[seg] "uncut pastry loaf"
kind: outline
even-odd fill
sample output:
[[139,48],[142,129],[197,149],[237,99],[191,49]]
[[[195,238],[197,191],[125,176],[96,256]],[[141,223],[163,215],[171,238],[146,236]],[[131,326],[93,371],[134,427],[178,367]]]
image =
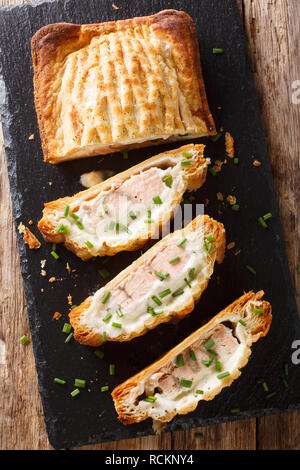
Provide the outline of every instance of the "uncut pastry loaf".
[[125,424],[136,423],[149,418],[159,422],[169,422],[178,414],[186,414],[196,409],[199,401],[212,399],[241,375],[240,369],[246,365],[251,354],[250,345],[268,333],[272,320],[271,305],[262,299],[264,292],[260,291],[256,294],[252,292],[246,293],[222,311],[211,320],[188,337],[160,359],[113,390],[112,395],[117,413],[121,422]]
[[148,239],[157,237],[161,228],[166,226],[167,222],[172,218],[186,190],[191,191],[200,187],[205,182],[209,160],[203,157],[204,146],[190,144],[180,148],[162,153],[71,197],[66,197],[45,204],[42,218],[37,225],[47,242],[64,243],[66,247],[82,259],[87,260],[95,256],[113,255],[124,250],[131,251],[142,247]]
[[215,125],[208,105],[201,68],[198,44],[194,22],[184,11],[165,10],[153,15],[104,23],[83,25],[64,23],[50,24],[37,31],[33,37],[31,46],[34,72],[34,97],[45,161],[53,163],[95,155],[117,152],[121,150],[147,146],[169,141],[190,139],[215,134]]
[[182,318],[191,312],[205,289],[213,272],[215,261],[222,262],[225,248],[225,231],[223,225],[206,216],[197,216],[192,222],[183,229],[170,234],[165,237],[98,291],[69,313],[70,321],[74,329],[74,337],[81,343],[92,346],[97,346],[106,341],[128,341],[135,337],[142,335],[162,322],[166,322],[175,317]]

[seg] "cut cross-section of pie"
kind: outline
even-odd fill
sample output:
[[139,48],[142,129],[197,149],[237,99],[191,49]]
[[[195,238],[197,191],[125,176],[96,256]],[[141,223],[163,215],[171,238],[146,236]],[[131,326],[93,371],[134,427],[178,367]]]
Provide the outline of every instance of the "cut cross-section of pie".
[[246,365],[251,354],[251,344],[268,333],[272,320],[271,305],[262,299],[264,292],[260,291],[256,294],[250,292],[245,294],[222,311],[205,325],[196,331],[156,362],[118,386],[112,393],[116,410],[121,421],[125,424],[136,423],[149,418],[159,422],[169,422],[178,414],[186,414],[196,409],[198,402],[211,400],[241,375],[240,369]]
[[206,288],[209,280],[213,273],[215,261],[222,262],[224,256],[225,242],[225,232],[223,224],[217,222],[205,215],[196,217],[192,222],[183,229],[170,234],[165,237],[98,291],[69,313],[71,323],[74,329],[74,338],[85,345],[97,346],[106,341],[129,341],[137,336],[141,336],[161,323],[169,321],[173,318],[182,318],[190,313]]
[[161,227],[167,228],[167,224],[173,216],[186,190],[191,191],[200,187],[205,182],[209,160],[203,157],[204,146],[191,144],[157,155],[137,165],[71,197],[62,198],[46,204],[43,213],[43,217],[39,222],[38,227],[46,240],[53,243],[62,243],[84,261],[96,256],[113,255],[123,250],[132,251],[142,247],[149,238],[158,238]]
[[170,141],[190,139],[215,134],[215,126],[208,104],[202,75],[197,37],[194,22],[184,11],[164,10],[154,15],[104,23],[83,25],[64,23],[50,24],[37,31],[32,39],[32,54],[34,70],[34,95],[45,161],[53,163],[144,146]]

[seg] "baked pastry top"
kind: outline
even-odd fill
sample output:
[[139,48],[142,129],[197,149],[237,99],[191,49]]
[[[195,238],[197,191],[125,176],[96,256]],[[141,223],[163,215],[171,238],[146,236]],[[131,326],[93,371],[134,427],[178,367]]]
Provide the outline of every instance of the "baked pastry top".
[[38,30],[32,39],[32,54],[34,70],[34,86],[35,102],[45,160],[53,163],[88,156],[113,152],[173,140],[182,140],[215,134],[214,122],[208,106],[201,69],[199,50],[194,22],[184,11],[164,10],[154,15],[98,24],[81,25],[64,23],[50,24]]

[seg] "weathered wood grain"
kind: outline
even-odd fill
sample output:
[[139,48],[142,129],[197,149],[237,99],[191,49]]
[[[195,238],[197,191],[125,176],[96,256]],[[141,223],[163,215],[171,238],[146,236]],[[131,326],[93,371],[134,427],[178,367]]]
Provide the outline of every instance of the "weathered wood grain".
[[[250,60],[256,84],[269,151],[287,246],[292,278],[296,288],[298,304],[300,306],[299,277],[295,268],[300,260],[299,247],[299,213],[297,209],[299,202],[299,156],[298,143],[300,139],[299,113],[300,105],[292,105],[292,81],[300,80],[298,22],[300,15],[300,2],[296,0],[237,0],[248,39]],[[0,230],[0,282],[1,296],[0,341],[0,449],[50,449],[44,425],[31,344],[24,347],[18,342],[21,336],[29,331],[12,214],[4,150],[0,146],[0,195],[1,207]],[[195,430],[164,434],[159,437],[148,437],[83,447],[85,449],[167,449],[300,449],[299,421],[300,413],[296,412],[277,416],[223,424]],[[15,4],[26,3],[27,0],[0,0],[0,7]],[[204,439],[194,438],[197,432],[203,433]],[[282,197],[286,192],[288,199]]]

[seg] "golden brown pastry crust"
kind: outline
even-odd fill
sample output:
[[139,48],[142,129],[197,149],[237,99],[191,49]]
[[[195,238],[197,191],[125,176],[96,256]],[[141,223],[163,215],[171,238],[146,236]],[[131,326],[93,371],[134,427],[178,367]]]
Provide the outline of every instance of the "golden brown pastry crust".
[[[151,322],[139,333],[134,331],[120,335],[117,338],[111,337],[107,333],[106,341],[129,341],[136,337],[141,336],[161,323],[170,321],[173,317],[181,319],[193,311],[195,304],[200,298],[207,285],[208,281],[197,284],[191,291],[190,302],[178,307],[170,314],[153,316]],[[198,227],[204,227],[204,236],[212,236],[216,239],[213,244],[213,248],[210,253],[210,263],[214,264],[215,260],[219,263],[222,263],[224,257],[226,242],[224,224],[215,221],[206,215],[197,217],[188,225],[182,231],[182,238],[188,235],[189,231],[193,231]],[[85,313],[92,303],[93,297],[89,297],[69,313],[70,322],[74,329],[74,338],[80,343],[91,346],[98,346],[102,344],[102,334],[86,325],[85,320]],[[122,280],[131,274],[133,270],[147,262],[163,245],[179,231],[167,235],[144,254],[120,273],[116,277],[106,284],[106,290],[110,291],[115,286],[121,283]]]
[[[116,152],[123,148],[135,148],[215,133],[215,125],[208,105],[200,62],[200,55],[194,21],[184,11],[164,10],[155,15],[97,24],[80,25],[64,23],[50,24],[37,31],[32,39],[32,53],[34,72],[34,95],[45,161],[53,163],[86,156]],[[100,93],[96,108],[89,113],[83,110],[93,79],[89,80],[91,69],[97,67]],[[158,61],[163,61],[167,72],[163,72],[158,65]],[[98,57],[101,45],[101,61]],[[107,117],[112,112],[112,121]],[[128,57],[124,66],[124,56]],[[162,136],[170,136],[165,140]],[[187,137],[181,136],[188,133]]]
[[[193,333],[157,361],[115,388],[112,393],[114,404],[120,420],[123,424],[129,424],[139,422],[149,417],[148,415],[135,413],[134,408],[130,402],[131,398],[131,391],[140,383],[142,379],[158,371],[167,363],[174,358],[207,331],[222,321],[231,321],[233,315],[237,312],[243,312],[248,302],[251,301],[261,301],[261,308],[264,308],[264,314],[253,314],[251,318],[247,318],[247,326],[246,326],[248,338],[247,343],[247,348],[240,360],[238,366],[234,372],[220,382],[219,386],[204,394],[202,399],[206,401],[212,400],[223,388],[231,385],[233,381],[241,375],[240,369],[246,365],[251,354],[250,346],[260,338],[265,336],[268,332],[270,328],[272,320],[272,309],[270,304],[266,301],[261,300],[265,292],[261,291],[255,294],[253,291],[246,293],[223,310],[206,324]],[[185,409],[172,413],[168,413],[158,421],[167,422],[172,420],[177,413],[182,414],[186,414],[196,409],[198,402],[189,404]]]
[[124,244],[110,246],[109,243],[103,245],[97,252],[92,254],[86,245],[81,245],[64,234],[56,232],[57,226],[50,220],[50,216],[57,210],[64,210],[65,206],[71,203],[71,202],[84,196],[88,199],[95,197],[100,192],[112,187],[117,187],[131,176],[151,167],[155,167],[162,160],[170,158],[175,164],[182,159],[182,152],[197,152],[193,158],[193,164],[181,168],[181,172],[185,185],[185,190],[192,191],[201,187],[205,182],[209,160],[204,158],[203,154],[205,146],[201,144],[189,144],[179,148],[156,155],[124,171],[86,190],[80,192],[71,197],[65,197],[45,204],[42,219],[38,222],[38,227],[47,242],[56,243],[63,243],[71,251],[83,260],[87,260],[95,256],[112,256],[121,251],[133,251],[142,247],[155,233],[159,233],[164,225],[173,216],[172,211],[181,201],[183,195],[178,192],[175,199],[171,201],[170,208],[171,214],[166,211],[161,219],[151,227],[150,226],[144,236],[129,240]]

